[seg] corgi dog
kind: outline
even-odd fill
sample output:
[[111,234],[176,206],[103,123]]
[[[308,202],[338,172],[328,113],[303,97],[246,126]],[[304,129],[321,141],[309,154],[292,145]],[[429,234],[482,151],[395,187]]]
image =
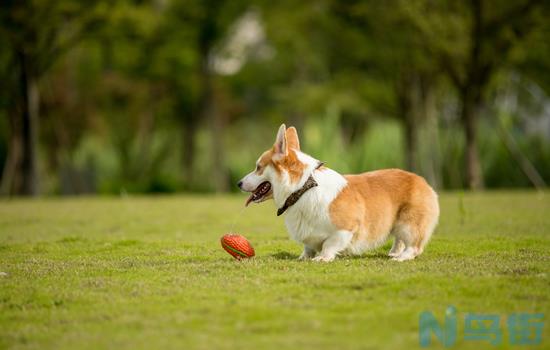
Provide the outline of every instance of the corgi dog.
[[413,259],[422,253],[437,224],[439,216],[438,196],[423,178],[412,173],[397,169],[378,170],[355,175],[342,175],[326,166],[318,160],[302,152],[297,132],[294,127],[286,128],[284,124],[279,128],[274,145],[260,156],[253,171],[245,176],[238,184],[241,190],[251,193],[245,204],[259,203],[272,198],[278,209],[277,215],[285,214],[285,223],[291,238],[303,245],[303,251],[299,258],[325,262],[333,261],[340,254],[359,255],[384,243],[390,235],[395,239],[388,255],[395,261],[404,261]]

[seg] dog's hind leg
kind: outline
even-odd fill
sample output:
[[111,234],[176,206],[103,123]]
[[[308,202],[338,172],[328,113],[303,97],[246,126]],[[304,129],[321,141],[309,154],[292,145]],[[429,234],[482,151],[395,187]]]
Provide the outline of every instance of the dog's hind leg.
[[353,236],[352,232],[345,230],[339,230],[333,234],[323,242],[321,252],[312,260],[316,261],[331,262],[336,256],[336,255],[345,250],[349,245],[351,241]]
[[[415,228],[413,224],[405,223],[397,223],[392,232],[395,237],[394,248],[397,243],[396,251],[395,249],[392,259],[398,261],[402,261],[414,259],[416,255],[416,250],[414,246],[416,234]],[[393,246],[392,249],[393,252]]]
[[417,205],[406,207],[401,213],[395,227],[395,236],[404,242],[405,248],[399,255],[392,259],[399,261],[411,260],[422,253],[426,244],[429,240],[437,224],[439,213],[439,208],[435,194],[433,192],[433,197],[429,200]]
[[388,254],[388,256],[393,257],[399,256],[403,251],[405,249],[405,245],[403,240],[399,237],[396,234],[394,240],[394,241],[391,249]]
[[427,243],[431,237],[432,234],[437,224],[438,220],[438,215],[427,216],[424,219],[420,224],[418,229],[420,234],[416,238],[415,242],[416,254],[417,256],[423,253],[424,248]]

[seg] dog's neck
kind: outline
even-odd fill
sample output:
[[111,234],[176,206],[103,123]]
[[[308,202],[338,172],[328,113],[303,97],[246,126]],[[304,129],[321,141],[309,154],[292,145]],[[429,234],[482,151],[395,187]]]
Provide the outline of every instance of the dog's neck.
[[277,181],[272,182],[273,190],[273,199],[277,208],[281,208],[284,204],[287,198],[294,192],[300,189],[304,185],[308,178],[314,171],[319,162],[319,161],[309,156],[298,151],[296,151],[297,156],[302,164],[306,165],[301,177],[297,182],[293,182],[290,177],[288,172],[284,171],[278,176]]
[[[297,214],[299,217],[313,215],[317,215],[327,209],[330,204],[347,184],[347,180],[344,176],[329,168],[322,167],[316,170],[314,168],[308,172],[318,185],[306,191],[302,195],[298,201],[287,209],[285,213],[285,221],[291,217],[296,218]],[[301,181],[299,185],[292,188],[287,188],[286,192],[274,190],[274,201],[277,208],[281,208],[284,204],[287,198],[295,191],[303,187],[308,178]]]
[[[283,205],[278,208],[277,212],[277,216],[281,215],[289,208],[297,202],[306,192],[314,187],[318,186],[318,184],[313,177],[313,174],[310,174],[303,186],[297,190],[291,193],[286,199]],[[324,165],[323,161],[319,163],[313,170],[314,171],[318,169]]]

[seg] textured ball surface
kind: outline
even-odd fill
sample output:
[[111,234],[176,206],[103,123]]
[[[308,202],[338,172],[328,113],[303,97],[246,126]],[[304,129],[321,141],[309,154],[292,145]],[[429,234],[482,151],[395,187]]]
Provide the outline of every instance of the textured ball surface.
[[224,250],[237,259],[242,259],[254,257],[255,253],[253,248],[245,237],[241,235],[235,234],[225,234],[221,239],[221,244]]

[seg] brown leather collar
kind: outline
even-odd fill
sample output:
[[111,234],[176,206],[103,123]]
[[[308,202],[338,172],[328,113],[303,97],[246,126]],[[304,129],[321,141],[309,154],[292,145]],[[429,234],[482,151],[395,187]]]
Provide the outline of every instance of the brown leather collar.
[[[291,194],[286,200],[283,206],[277,210],[277,216],[282,215],[286,210],[297,202],[301,197],[305,193],[310,189],[314,187],[318,186],[318,184],[315,180],[311,174],[301,188]],[[313,170],[317,170],[325,164],[321,161],[318,166]]]

